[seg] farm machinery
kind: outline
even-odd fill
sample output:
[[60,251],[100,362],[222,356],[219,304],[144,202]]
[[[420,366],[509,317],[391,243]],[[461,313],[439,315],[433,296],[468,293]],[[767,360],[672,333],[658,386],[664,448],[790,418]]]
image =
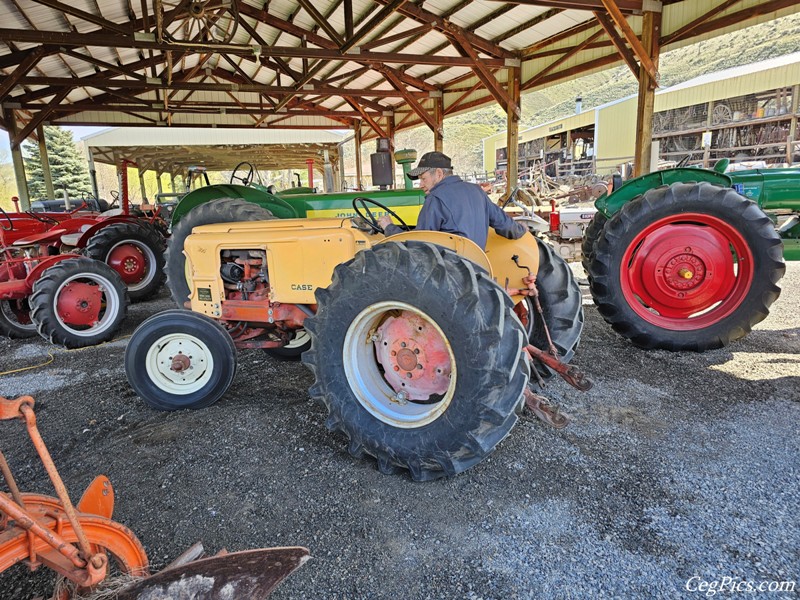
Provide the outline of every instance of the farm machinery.
[[229,213],[239,215],[240,221],[196,226],[181,246],[186,257],[184,310],[170,310],[150,317],[134,332],[126,351],[125,364],[129,384],[148,405],[161,410],[207,407],[219,399],[230,386],[236,371],[236,348],[277,349],[296,356],[299,348],[307,349],[302,358],[316,376],[309,393],[328,407],[327,428],[344,433],[349,439],[348,451],[355,456],[372,455],[384,474],[406,469],[416,481],[457,474],[485,458],[513,427],[524,404],[553,425],[564,424],[528,387],[530,377],[540,382],[557,373],[580,390],[592,385],[570,364],[583,326],[581,294],[567,264],[546,244],[529,234],[515,241],[490,233],[486,252],[464,237],[434,231],[408,231],[386,238],[375,215],[388,213],[409,230],[397,212],[373,199],[356,198],[348,211],[356,217],[267,220],[245,200],[225,200]]
[[72,597],[82,597],[106,583],[111,573],[118,576],[118,582],[99,593],[98,597],[113,597],[119,600],[166,598],[203,598],[209,600],[224,600],[232,598],[265,598],[286,577],[308,559],[308,549],[299,547],[265,548],[202,558],[203,546],[198,543],[157,574],[150,576],[148,560],[144,547],[130,529],[111,519],[115,502],[114,489],[106,476],[97,476],[88,487],[77,504],[73,504],[38,429],[32,396],[23,396],[13,400],[0,397],[0,421],[21,420],[54,487],[57,497],[20,492],[4,454],[0,451],[0,471],[10,492],[0,492],[0,573],[22,562],[32,570],[44,565],[64,579],[57,581],[53,600],[67,600]]
[[800,260],[800,172],[797,168],[738,171],[726,174],[727,159],[721,160],[712,170],[678,167],[648,174],[631,180],[595,201],[597,212],[586,229],[582,246],[584,267],[588,273],[592,296],[602,316],[615,330],[642,348],[701,351],[722,347],[747,334],[755,324],[763,320],[781,291],[777,284],[785,272],[784,260]]
[[129,299],[135,301],[147,299],[157,291],[164,279],[164,242],[156,224],[157,214],[148,220],[125,214],[94,214],[80,211],[44,213],[30,212],[7,213],[0,208],[0,333],[15,338],[26,338],[40,333],[47,339],[71,347],[92,345],[111,338],[124,316]]

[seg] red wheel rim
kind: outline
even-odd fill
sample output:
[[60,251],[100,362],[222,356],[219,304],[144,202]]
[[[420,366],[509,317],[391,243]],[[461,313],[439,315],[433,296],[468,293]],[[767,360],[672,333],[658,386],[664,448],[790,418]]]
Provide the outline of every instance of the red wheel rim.
[[626,302],[643,320],[665,329],[681,331],[697,330],[717,323],[735,311],[745,298],[752,283],[754,272],[753,256],[746,241],[738,230],[721,219],[702,213],[682,213],[657,220],[638,234],[627,248],[620,266],[621,289]]
[[74,327],[92,327],[100,321],[100,311],[104,308],[101,288],[96,284],[73,281],[68,283],[60,290],[56,303],[56,308],[59,318],[65,323]]
[[137,245],[130,243],[125,243],[114,248],[109,254],[106,262],[110,266],[118,273],[127,285],[138,283],[144,279],[147,273],[147,259],[141,250]]

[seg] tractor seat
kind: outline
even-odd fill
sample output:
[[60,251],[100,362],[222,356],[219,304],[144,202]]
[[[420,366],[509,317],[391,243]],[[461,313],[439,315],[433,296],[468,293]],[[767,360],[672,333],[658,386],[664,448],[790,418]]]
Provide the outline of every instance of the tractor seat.
[[92,225],[88,224],[83,224],[77,232],[70,233],[66,233],[60,236],[61,243],[66,246],[70,246],[74,247],[77,246],[80,239],[83,235]]

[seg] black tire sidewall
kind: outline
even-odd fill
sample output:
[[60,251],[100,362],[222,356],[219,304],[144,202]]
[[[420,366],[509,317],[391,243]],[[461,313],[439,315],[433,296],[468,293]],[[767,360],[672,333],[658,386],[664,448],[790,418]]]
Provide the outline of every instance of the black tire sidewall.
[[165,265],[164,252],[165,246],[163,240],[154,227],[140,225],[136,223],[120,222],[105,227],[92,236],[85,248],[84,252],[86,256],[107,263],[108,256],[114,246],[127,241],[137,242],[147,247],[155,260],[154,264],[148,264],[148,275],[150,279],[145,286],[137,290],[128,290],[129,297],[132,302],[143,301],[153,296],[162,285],[166,276],[164,269]]
[[[232,383],[236,370],[236,351],[230,335],[215,321],[202,315],[188,311],[174,309],[156,314],[144,321],[133,333],[126,349],[125,358],[125,371],[129,383],[136,393],[152,408],[165,411],[187,408],[197,409],[209,406],[221,398]],[[154,344],[166,334],[183,333],[202,340],[208,348],[214,361],[214,366],[211,378],[203,388],[187,395],[171,394],[154,383],[150,378],[147,371],[146,360],[147,353]]]
[[[775,284],[785,271],[782,258],[780,240],[769,219],[755,203],[737,193],[731,188],[723,188],[707,183],[678,183],[650,190],[642,196],[626,204],[607,224],[595,248],[596,252],[591,268],[592,275],[591,288],[594,299],[604,317],[618,331],[641,347],[674,350],[693,350],[700,351],[721,347],[748,333],[753,325],[767,316],[768,307],[778,296],[779,290]],[[731,314],[708,326],[689,330],[668,330],[645,320],[632,309],[622,294],[620,265],[627,250],[643,229],[652,223],[682,213],[696,213],[720,219],[735,229],[747,245],[753,257],[753,280],[745,296]]]

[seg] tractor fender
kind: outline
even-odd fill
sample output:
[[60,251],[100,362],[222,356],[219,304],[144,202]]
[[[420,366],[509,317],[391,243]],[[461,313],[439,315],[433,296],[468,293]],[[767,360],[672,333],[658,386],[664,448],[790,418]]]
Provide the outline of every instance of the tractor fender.
[[26,285],[30,289],[32,289],[34,282],[40,278],[43,272],[55,264],[64,260],[69,260],[79,258],[79,256],[75,254],[61,254],[42,258],[36,266],[30,272],[25,279]]
[[[496,282],[505,289],[526,287],[521,278],[528,276],[527,266],[532,274],[536,274],[539,266],[539,251],[535,237],[527,234],[516,240],[511,240],[497,234],[494,230],[490,228],[485,252],[476,244],[467,238],[451,233],[427,230],[417,230],[399,233],[388,237],[377,243],[416,241],[432,243],[449,249],[479,266]],[[512,296],[515,303],[521,300],[523,296]],[[517,257],[518,265],[511,257]]]
[[171,229],[189,212],[200,205],[211,201],[223,198],[239,198],[255,204],[270,211],[278,218],[297,218],[304,217],[304,214],[300,214],[286,201],[276,196],[263,191],[257,188],[234,184],[220,184],[199,188],[190,192],[179,201],[172,214]]
[[602,195],[595,201],[595,207],[608,218],[614,215],[627,203],[654,188],[671,185],[675,183],[708,182],[718,186],[727,188],[732,187],[733,181],[731,177],[713,170],[693,168],[674,168],[650,173],[628,181],[621,187],[609,194]]
[[[76,245],[77,248],[84,248],[92,237],[100,230],[114,223],[127,222],[133,222],[135,223],[140,221],[139,217],[119,215],[105,218],[80,219],[81,223],[74,228],[70,233],[76,233],[80,230],[82,234]],[[85,229],[81,229],[86,225],[90,226]]]

